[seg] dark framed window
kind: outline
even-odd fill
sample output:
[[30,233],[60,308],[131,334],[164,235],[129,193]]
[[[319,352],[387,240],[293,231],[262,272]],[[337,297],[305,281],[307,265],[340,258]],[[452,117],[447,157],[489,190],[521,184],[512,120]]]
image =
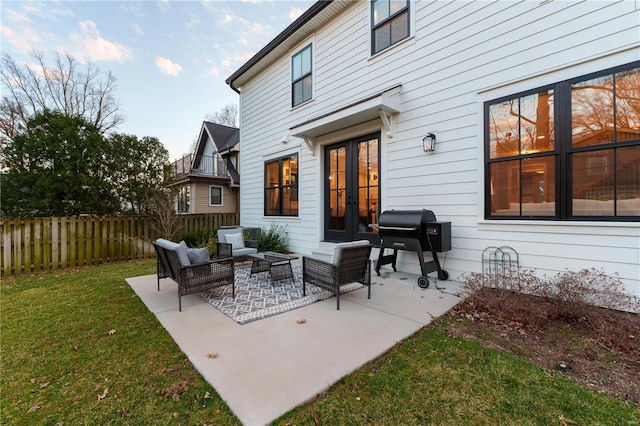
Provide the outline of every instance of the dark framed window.
[[375,54],[395,44],[408,37],[410,33],[409,24],[409,0],[374,0],[371,2],[372,12],[371,16],[372,40],[372,54]]
[[212,206],[220,206],[223,204],[222,199],[222,187],[214,186],[210,186],[210,198],[209,205]]
[[298,216],[298,155],[294,154],[265,162],[264,199],[264,212],[265,216]]
[[177,196],[177,213],[190,213],[190,186],[184,186],[179,188]]
[[588,75],[564,81],[527,92],[485,103],[485,218],[530,218],[556,220],[603,220],[640,221],[640,61]]
[[310,44],[294,55],[292,57],[292,63],[291,67],[292,71],[292,106],[294,107],[312,99],[312,45]]

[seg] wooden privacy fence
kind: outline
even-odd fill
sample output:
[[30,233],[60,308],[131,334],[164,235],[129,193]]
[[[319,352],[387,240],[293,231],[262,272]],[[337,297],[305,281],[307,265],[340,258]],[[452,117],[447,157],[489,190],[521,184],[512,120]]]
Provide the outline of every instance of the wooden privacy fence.
[[[155,257],[152,241],[159,237],[155,218],[140,216],[79,216],[75,217],[32,218],[8,218],[0,219],[0,229],[2,237],[0,241],[0,271],[3,276],[25,272],[40,271],[86,265]],[[185,234],[200,231],[213,231],[222,226],[238,225],[240,216],[236,213],[211,213],[213,214],[179,215],[181,234]]]

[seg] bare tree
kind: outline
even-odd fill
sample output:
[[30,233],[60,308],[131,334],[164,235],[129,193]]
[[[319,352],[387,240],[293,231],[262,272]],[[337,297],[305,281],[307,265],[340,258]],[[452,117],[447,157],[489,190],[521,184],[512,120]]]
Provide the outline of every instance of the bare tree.
[[209,114],[205,116],[205,120],[215,123],[232,127],[238,127],[238,117],[239,113],[237,104],[230,103],[225,106],[219,111],[213,114]]
[[147,204],[151,207],[152,213],[155,220],[152,224],[153,229],[157,232],[160,237],[173,241],[175,240],[182,229],[181,219],[176,213],[175,209],[176,191],[174,188],[165,188],[165,191],[156,192],[152,197],[147,200]]
[[30,55],[34,63],[28,64],[19,64],[10,55],[3,55],[0,73],[0,81],[4,90],[4,95],[0,105],[0,137],[12,139],[21,129],[25,128],[29,118],[45,110],[56,111],[69,116],[80,116],[97,127],[103,133],[116,127],[125,120],[113,95],[116,84],[116,77],[110,72],[103,74],[89,62],[84,70],[79,67],[77,61],[68,53],[62,56],[57,52],[52,66],[47,66],[43,53],[33,50]]

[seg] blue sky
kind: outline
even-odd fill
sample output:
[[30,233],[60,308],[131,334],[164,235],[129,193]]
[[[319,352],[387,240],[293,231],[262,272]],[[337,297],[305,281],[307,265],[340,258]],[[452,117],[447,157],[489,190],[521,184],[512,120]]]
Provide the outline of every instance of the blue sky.
[[47,63],[53,63],[55,52],[69,53],[81,62],[90,62],[104,72],[110,71],[118,78],[114,95],[127,118],[117,131],[138,136],[155,136],[164,144],[173,160],[188,152],[198,135],[205,116],[217,112],[229,103],[238,103],[238,95],[224,83],[229,76],[313,4],[316,0],[157,1],[153,0],[131,1],[4,1],[0,4],[1,50],[19,62],[28,61],[28,52],[34,48],[45,53]]

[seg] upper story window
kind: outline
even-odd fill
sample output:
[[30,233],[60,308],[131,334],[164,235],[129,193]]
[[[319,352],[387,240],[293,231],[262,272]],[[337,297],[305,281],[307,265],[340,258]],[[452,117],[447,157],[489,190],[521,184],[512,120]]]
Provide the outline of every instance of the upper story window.
[[223,205],[222,198],[222,187],[216,186],[210,186],[210,200],[209,205],[212,206],[219,206]]
[[562,82],[485,104],[485,192],[486,218],[515,218],[640,221],[640,61]]
[[310,44],[294,55],[292,57],[292,63],[291,67],[292,71],[292,107],[294,107],[312,99],[312,45]]
[[371,2],[372,8],[372,54],[375,54],[391,46],[408,37],[410,33],[409,24],[409,0],[374,0]]
[[264,201],[264,214],[267,216],[298,216],[298,155],[294,154],[265,162]]

